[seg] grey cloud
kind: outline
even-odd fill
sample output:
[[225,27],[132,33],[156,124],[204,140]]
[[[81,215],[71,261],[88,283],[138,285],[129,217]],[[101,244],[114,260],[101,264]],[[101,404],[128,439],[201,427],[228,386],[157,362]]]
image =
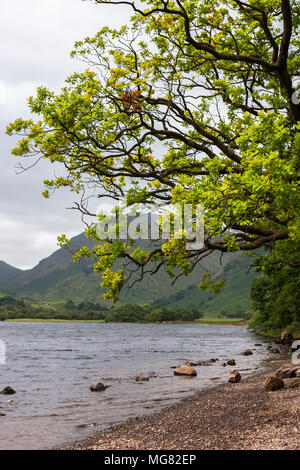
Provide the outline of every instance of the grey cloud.
[[75,41],[93,35],[102,27],[107,24],[117,27],[127,22],[131,12],[125,7],[113,7],[106,5],[96,5],[92,1],[72,0],[16,0],[12,3],[7,0],[1,6],[0,29],[1,33],[0,52],[1,79],[11,83],[26,81],[34,79],[42,82],[63,81],[64,76],[80,66],[69,55]]
[[0,81],[5,83],[7,90],[7,98],[5,103],[0,106],[0,259],[23,269],[32,267],[42,258],[47,256],[57,248],[56,236],[62,233],[72,236],[85,230],[77,211],[67,211],[65,207],[70,207],[75,197],[66,191],[58,192],[49,201],[41,197],[43,179],[53,176],[53,169],[46,161],[31,170],[17,177],[14,167],[18,160],[9,155],[15,140],[5,135],[5,127],[11,121],[20,116],[27,117],[26,99],[35,92],[37,85],[44,85],[56,90],[63,85],[64,78],[73,71],[83,67],[80,63],[70,59],[69,54],[74,42],[94,33],[106,24],[116,27],[127,22],[131,12],[126,8],[97,5],[90,1],[72,0],[2,0],[0,22]]

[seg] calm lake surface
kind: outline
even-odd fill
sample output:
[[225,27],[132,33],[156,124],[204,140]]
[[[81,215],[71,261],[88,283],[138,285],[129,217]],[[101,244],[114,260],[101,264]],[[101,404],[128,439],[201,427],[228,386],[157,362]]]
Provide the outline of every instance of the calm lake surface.
[[[0,340],[5,341],[7,348],[7,358],[5,366],[0,364],[0,390],[9,384],[18,392],[13,396],[0,395],[0,418],[0,449],[45,449],[84,438],[93,433],[132,417],[156,411],[189,395],[202,388],[214,386],[227,380],[231,367],[221,367],[221,362],[228,357],[234,357],[243,377],[262,367],[263,361],[270,358],[267,349],[268,342],[247,331],[245,327],[214,325],[174,325],[170,324],[144,325],[130,325],[91,323],[4,323],[0,324]],[[183,364],[187,360],[207,360],[213,358],[220,359],[210,367],[197,367],[198,376],[194,378],[174,377],[171,367]],[[111,386],[102,393],[90,393],[89,386],[99,381]],[[135,375],[152,373],[156,376],[147,382],[135,382]],[[254,349],[254,355],[246,357],[240,353],[247,348]],[[261,342],[261,346],[254,345]]]

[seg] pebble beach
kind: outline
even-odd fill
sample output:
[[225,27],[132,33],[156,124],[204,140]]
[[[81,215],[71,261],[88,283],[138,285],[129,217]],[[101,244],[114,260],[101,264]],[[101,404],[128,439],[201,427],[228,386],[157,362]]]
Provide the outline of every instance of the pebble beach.
[[200,391],[193,396],[154,414],[134,419],[92,437],[81,443],[76,443],[71,448],[75,450],[215,450],[300,450],[300,388],[285,388],[272,392],[265,392],[264,387],[264,381],[274,370],[267,371],[242,379],[240,383],[232,384],[228,383],[208,389]]

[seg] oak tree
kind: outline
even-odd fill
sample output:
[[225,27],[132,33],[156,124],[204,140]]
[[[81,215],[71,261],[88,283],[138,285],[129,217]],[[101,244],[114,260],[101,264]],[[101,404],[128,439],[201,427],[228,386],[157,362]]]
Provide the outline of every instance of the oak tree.
[[[205,209],[205,236],[203,248],[192,251],[186,250],[185,241],[171,237],[161,245],[147,249],[134,248],[132,241],[116,240],[98,241],[95,226],[88,229],[86,233],[97,241],[95,248],[82,247],[75,257],[90,256],[95,258],[95,269],[102,273],[103,285],[110,290],[106,297],[116,298],[120,290],[132,275],[132,265],[142,278],[145,272],[165,269],[173,276],[179,270],[186,275],[205,257],[215,252],[253,251],[263,247],[268,249],[268,262],[285,264],[296,269],[300,267],[299,252],[300,203],[299,198],[300,140],[300,101],[296,86],[300,76],[300,6],[297,0],[147,0],[136,4],[130,1],[102,1],[98,4],[126,5],[134,11],[130,24],[118,30],[105,27],[94,36],[76,43],[72,55],[88,64],[86,71],[69,76],[64,87],[58,94],[40,86],[36,96],[29,99],[29,107],[36,119],[28,120],[18,119],[8,127],[8,133],[20,135],[19,143],[13,150],[14,155],[24,158],[44,158],[65,168],[65,175],[45,181],[45,198],[56,188],[65,187],[81,195],[76,206],[84,215],[97,216],[88,208],[89,195],[117,200],[126,196],[130,204],[138,202],[153,206],[157,204],[203,204]],[[114,271],[115,262],[125,258],[130,264]],[[68,243],[63,236],[60,243]]]

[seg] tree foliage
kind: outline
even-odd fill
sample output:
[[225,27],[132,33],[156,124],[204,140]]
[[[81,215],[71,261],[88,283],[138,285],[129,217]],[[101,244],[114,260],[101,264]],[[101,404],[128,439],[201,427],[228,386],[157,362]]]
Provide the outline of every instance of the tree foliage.
[[90,302],[82,302],[76,306],[72,300],[54,306],[46,304],[37,305],[9,295],[0,298],[0,321],[15,319],[69,320],[115,322],[146,323],[184,321],[193,321],[203,317],[203,313],[197,309],[191,308],[171,308],[161,305],[142,305],[125,304],[114,307],[108,307]]
[[[276,260],[299,268],[299,194],[300,106],[296,88],[300,62],[299,47],[300,10],[298,1],[278,0],[184,0],[147,0],[139,7],[128,1],[100,1],[96,3],[126,4],[135,10],[130,25],[117,30],[105,27],[94,36],[76,43],[72,56],[84,61],[88,68],[67,78],[65,87],[57,94],[43,87],[38,88],[36,97],[29,98],[30,111],[39,119],[26,120],[18,119],[8,127],[8,133],[20,135],[20,141],[12,153],[18,157],[47,159],[65,170],[62,176],[45,181],[44,197],[49,197],[54,189],[66,187],[81,196],[75,206],[85,215],[98,216],[89,209],[89,197],[120,199],[126,195],[129,203],[203,204],[205,208],[205,233],[204,248],[187,252],[184,240],[170,239],[154,249],[134,250],[132,241],[113,241],[99,242],[95,249],[82,248],[77,255],[95,257],[95,270],[102,273],[103,285],[109,289],[108,297],[116,299],[120,290],[135,272],[141,277],[148,270],[154,273],[162,268],[175,277],[178,269],[186,275],[211,252],[251,251],[261,247],[278,247],[271,256]],[[130,264],[113,271],[116,260],[125,258]],[[95,227],[87,229],[87,235],[97,239]],[[206,276],[205,285],[213,283]]]
[[296,334],[300,334],[300,272],[286,265],[274,264],[269,264],[262,276],[258,277],[252,282],[251,291],[251,296],[256,313],[251,320],[250,325],[255,331],[272,334],[277,333],[285,329],[287,329]]

